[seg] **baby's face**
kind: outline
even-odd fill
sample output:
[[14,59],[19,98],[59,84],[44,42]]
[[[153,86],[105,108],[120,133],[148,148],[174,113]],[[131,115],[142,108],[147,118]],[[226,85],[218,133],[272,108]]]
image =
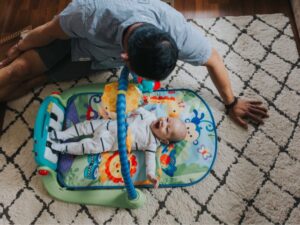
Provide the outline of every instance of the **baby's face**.
[[167,144],[171,141],[179,141],[184,139],[186,135],[186,128],[185,123],[180,120],[180,119],[169,117],[162,117],[152,122],[150,126],[151,130],[157,138],[159,138],[162,143]]

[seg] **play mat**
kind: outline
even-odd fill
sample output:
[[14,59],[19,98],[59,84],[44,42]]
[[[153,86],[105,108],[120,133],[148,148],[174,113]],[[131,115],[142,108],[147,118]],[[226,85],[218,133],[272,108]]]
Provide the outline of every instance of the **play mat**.
[[[216,157],[217,143],[217,137],[214,120],[211,112],[208,106],[202,98],[193,91],[180,89],[181,90],[161,90],[143,94],[143,98],[140,104],[147,109],[156,113],[157,117],[170,116],[179,118],[186,123],[188,131],[186,139],[180,142],[173,144],[160,146],[156,154],[156,174],[160,179],[160,187],[188,186],[196,183],[203,179],[209,172],[213,164]],[[71,189],[83,189],[116,188],[123,187],[124,183],[120,168],[119,152],[108,152],[101,154],[78,156],[62,154],[58,157],[57,170],[57,177],[61,186]],[[96,93],[93,89],[89,92],[77,93],[69,97],[66,102],[65,115],[63,125],[63,129],[68,127],[81,121],[100,118],[98,112],[103,88],[99,87]],[[130,164],[130,176],[135,186],[144,187],[151,186],[145,175],[145,167],[144,152],[140,151],[132,151],[128,156],[128,160]]]

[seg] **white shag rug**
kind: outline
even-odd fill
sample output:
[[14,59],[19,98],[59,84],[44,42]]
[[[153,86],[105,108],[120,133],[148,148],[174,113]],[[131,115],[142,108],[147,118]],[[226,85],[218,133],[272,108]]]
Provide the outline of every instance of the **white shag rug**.
[[219,143],[218,155],[211,174],[198,184],[185,188],[150,190],[143,189],[148,201],[142,209],[129,210],[70,204],[52,199],[46,192],[37,173],[32,153],[33,143],[32,138],[35,116],[42,100],[53,91],[63,91],[75,85],[92,82],[106,82],[116,79],[116,73],[110,72],[76,81],[48,85],[38,89],[18,100],[8,103],[0,145],[0,224],[156,224],[300,224],[300,124],[300,74],[299,57],[288,18],[280,14],[266,15],[190,20],[192,24],[205,33],[224,58],[236,95],[262,100],[269,110],[270,117],[263,126],[250,125],[248,132],[235,125],[224,113],[224,107],[211,81],[205,68],[196,67],[180,62],[169,78],[162,84],[168,87],[192,89],[200,94],[208,103],[212,109],[218,127]]

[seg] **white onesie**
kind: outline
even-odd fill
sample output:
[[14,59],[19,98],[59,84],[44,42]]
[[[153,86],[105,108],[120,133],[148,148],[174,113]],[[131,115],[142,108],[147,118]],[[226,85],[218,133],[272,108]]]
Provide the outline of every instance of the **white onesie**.
[[[75,155],[94,154],[109,151],[118,151],[117,130],[117,120],[98,119],[98,120],[85,121],[77,124],[63,131],[54,131],[50,132],[50,138],[64,143],[58,143],[52,142],[51,147],[53,150]],[[130,114],[129,115],[126,120],[132,135],[132,150],[140,150],[145,151],[146,171],[147,175],[155,176],[155,157],[156,149],[160,144],[159,140],[155,137],[150,128],[152,122],[157,119],[154,113],[149,112],[143,108],[139,108]],[[71,142],[64,142],[70,139],[76,138],[89,135],[92,137],[85,137],[79,141]]]

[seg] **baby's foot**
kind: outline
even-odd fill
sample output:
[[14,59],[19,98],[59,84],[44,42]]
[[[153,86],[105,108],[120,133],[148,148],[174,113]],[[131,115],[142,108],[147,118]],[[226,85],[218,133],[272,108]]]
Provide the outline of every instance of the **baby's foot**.
[[159,181],[158,178],[150,174],[148,174],[147,177],[153,184],[155,189],[157,189],[159,185]]
[[50,148],[51,150],[63,153],[65,153],[65,146],[62,144],[57,143],[50,140],[46,142],[46,146]]
[[48,132],[49,130],[49,138],[52,140],[56,140],[57,139],[56,132],[52,127],[49,127]]
[[51,142],[54,142],[52,141],[59,143],[60,143],[63,141],[59,139],[57,135],[57,132],[51,127],[49,127],[49,137]]

